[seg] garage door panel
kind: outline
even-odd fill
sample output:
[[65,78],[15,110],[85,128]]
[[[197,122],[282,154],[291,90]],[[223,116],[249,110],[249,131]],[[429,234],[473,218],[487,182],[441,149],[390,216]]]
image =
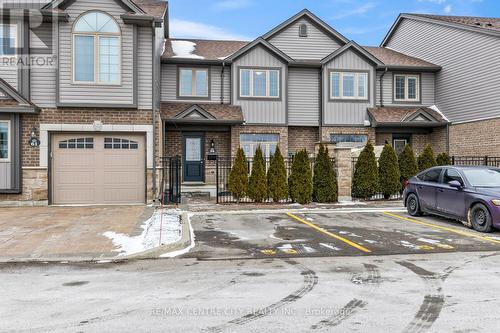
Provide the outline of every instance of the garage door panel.
[[52,173],[52,201],[56,204],[114,204],[145,203],[145,140],[143,135],[135,134],[112,134],[87,133],[85,134],[66,134],[54,135],[52,139],[53,164]]

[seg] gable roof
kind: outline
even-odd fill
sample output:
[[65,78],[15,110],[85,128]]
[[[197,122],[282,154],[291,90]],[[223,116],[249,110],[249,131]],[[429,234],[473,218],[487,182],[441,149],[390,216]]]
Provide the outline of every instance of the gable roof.
[[439,71],[442,67],[421,59],[407,55],[389,48],[383,47],[374,47],[364,46],[363,48],[378,59],[389,69],[412,69],[412,68],[420,70]]
[[385,65],[380,61],[380,60],[365,49],[353,41],[350,41],[349,43],[331,53],[331,54],[327,56],[321,60],[321,63],[326,64],[346,51],[350,49],[352,49],[362,56],[366,59],[379,66]]
[[500,18],[475,17],[473,16],[455,16],[437,15],[423,14],[401,13],[393,24],[381,43],[381,46],[385,46],[392,36],[403,19],[410,19],[433,23],[476,32],[496,36],[500,36]]
[[[156,17],[162,17],[165,13],[167,6],[167,0],[114,0],[116,1],[126,8],[132,13],[137,14],[143,14],[150,15]],[[52,8],[53,9],[59,8],[68,5],[72,2],[77,0],[53,0],[45,5],[43,8],[46,9]]]
[[373,127],[389,126],[398,127],[437,127],[446,125],[449,121],[441,115],[442,114],[434,109],[434,107],[425,107],[421,106],[413,107],[385,106],[385,107],[380,106],[376,107],[368,108],[368,113],[371,119]]
[[349,42],[349,40],[333,28],[328,24],[315,15],[307,9],[303,9],[303,10],[286,20],[262,36],[263,39],[269,39],[281,31],[285,29],[298,20],[304,17],[308,19],[319,28],[326,32],[330,36],[344,43],[344,44]]
[[242,110],[240,106],[234,105],[215,103],[201,103],[171,102],[162,102],[160,109],[161,116],[164,121],[168,123],[199,124],[207,125],[232,124],[241,124],[244,122],[244,118]]
[[279,57],[284,60],[288,63],[293,62],[293,59],[285,53],[270,43],[262,37],[258,37],[258,38],[244,46],[234,53],[227,58],[228,60],[233,61],[246,53],[255,47],[262,46]]
[[165,40],[165,47],[162,55],[162,59],[167,59],[171,60],[176,59],[182,59],[179,55],[174,52],[174,46],[176,42],[180,41],[180,42],[184,41],[193,43],[194,49],[191,53],[194,59],[199,59],[207,61],[212,61],[219,62],[225,59],[249,43],[248,41],[239,41],[217,40],[186,39],[177,39],[174,38]]
[[4,79],[0,78],[0,92],[4,94],[6,98],[0,98],[0,112],[21,113],[35,113],[39,111],[38,107],[30,101],[25,98],[13,87],[7,82]]

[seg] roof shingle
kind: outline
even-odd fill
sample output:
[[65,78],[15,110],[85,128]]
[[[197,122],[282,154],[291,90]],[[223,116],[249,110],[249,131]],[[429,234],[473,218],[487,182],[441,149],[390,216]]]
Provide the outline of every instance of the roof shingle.
[[378,107],[368,108],[368,112],[372,118],[376,123],[385,124],[395,123],[393,124],[408,122],[409,127],[413,122],[409,121],[411,117],[420,111],[423,111],[428,114],[435,119],[434,123],[439,123],[446,124],[448,121],[443,117],[441,113],[429,107],[420,106],[414,107],[403,107],[386,106],[382,107]]
[[201,57],[206,60],[223,60],[249,43],[246,41],[211,40],[193,39],[167,39],[165,43],[165,48],[162,57],[164,59],[175,58],[179,57],[174,52],[172,45],[172,41],[184,41],[194,43],[194,49],[191,54],[195,56]]
[[176,102],[161,102],[161,115],[164,120],[180,120],[177,116],[193,106],[198,106],[216,119],[210,120],[206,120],[206,123],[217,123],[217,121],[221,121],[239,123],[243,123],[244,119],[242,110],[240,106],[216,103],[198,103]]
[[410,15],[433,19],[451,23],[459,24],[467,26],[500,32],[500,18],[475,17],[473,16],[449,16],[441,15],[419,14],[408,14]]
[[133,2],[148,14],[153,16],[156,17],[163,17],[164,14],[167,6],[167,1],[165,0],[133,0]]
[[438,69],[441,67],[434,64],[418,58],[412,57],[388,48],[382,47],[373,47],[365,46],[364,48],[370,53],[382,62],[387,66],[418,67],[425,67]]

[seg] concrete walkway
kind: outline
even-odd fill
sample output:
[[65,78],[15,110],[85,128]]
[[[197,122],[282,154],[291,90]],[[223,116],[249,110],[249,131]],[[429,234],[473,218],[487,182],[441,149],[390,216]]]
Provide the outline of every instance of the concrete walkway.
[[142,231],[141,224],[152,216],[154,208],[145,206],[113,206],[91,207],[59,207],[47,206],[42,207],[0,208],[0,261],[26,259],[48,258],[56,260],[74,260],[80,258],[85,260],[111,258],[117,255],[116,248],[108,238],[101,234],[108,231],[132,235],[139,235]]

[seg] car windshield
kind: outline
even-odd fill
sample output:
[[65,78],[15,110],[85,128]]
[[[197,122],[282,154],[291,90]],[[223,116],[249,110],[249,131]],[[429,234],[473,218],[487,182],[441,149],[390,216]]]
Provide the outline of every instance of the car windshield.
[[479,187],[500,187],[500,170],[496,169],[464,169],[463,172],[468,180],[472,186]]

